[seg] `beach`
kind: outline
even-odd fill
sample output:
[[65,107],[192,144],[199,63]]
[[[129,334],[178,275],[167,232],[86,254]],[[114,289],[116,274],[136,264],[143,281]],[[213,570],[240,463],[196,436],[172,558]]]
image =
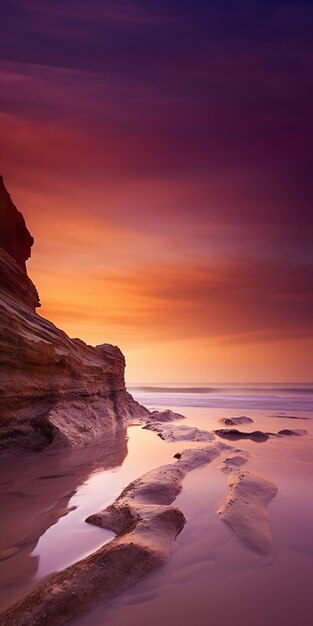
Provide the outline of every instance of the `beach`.
[[[2,532],[0,571],[2,592],[0,597],[1,611],[31,591],[46,578],[80,560],[111,541],[115,535],[112,531],[86,523],[85,519],[112,504],[129,483],[160,466],[175,462],[174,456],[188,449],[204,448],[204,441],[181,441],[181,426],[211,433],[221,429],[221,419],[245,416],[254,421],[235,426],[237,431],[270,433],[269,438],[261,442],[239,437],[234,441],[215,435],[214,441],[205,445],[226,445],[211,462],[188,473],[182,480],[182,489],[173,502],[186,518],[185,526],[171,546],[167,563],[102,605],[75,619],[74,624],[98,626],[107,623],[117,626],[175,621],[187,626],[191,623],[203,624],[209,620],[214,624],[276,624],[284,612],[284,625],[309,624],[311,598],[313,497],[311,476],[313,456],[313,393],[310,385],[161,385],[129,386],[134,398],[152,410],[171,409],[187,418],[170,423],[175,436],[166,441],[138,421],[93,446],[78,451],[45,453],[45,463],[36,455],[26,455],[4,464],[1,472]],[[229,492],[229,483],[240,469],[243,480],[258,478],[278,489],[264,508],[271,539],[263,552],[250,545],[219,514]],[[240,467],[229,467],[229,458],[241,458]],[[277,436],[278,431],[290,433]]]
[[1,7],[0,101],[0,626],[312,626],[313,530],[313,231],[312,188],[313,134],[312,46],[313,2],[123,0],[119,1],[4,0]]

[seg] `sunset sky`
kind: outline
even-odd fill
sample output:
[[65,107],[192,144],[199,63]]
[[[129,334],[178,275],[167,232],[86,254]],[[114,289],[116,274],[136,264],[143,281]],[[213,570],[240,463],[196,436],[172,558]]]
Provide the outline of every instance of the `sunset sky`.
[[40,313],[71,334],[93,344],[108,342],[119,345],[127,358],[127,381],[134,382],[313,381],[313,80],[313,2],[197,0],[111,0],[2,0],[0,54],[0,172],[16,206],[22,211],[36,242],[27,268],[40,293],[42,305]]

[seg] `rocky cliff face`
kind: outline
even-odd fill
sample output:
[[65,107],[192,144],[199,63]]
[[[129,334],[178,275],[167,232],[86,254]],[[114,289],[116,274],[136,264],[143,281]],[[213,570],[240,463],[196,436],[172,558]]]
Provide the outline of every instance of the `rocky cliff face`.
[[147,414],[147,410],[136,402],[126,391],[124,379],[125,360],[119,348],[106,344],[94,347],[89,346],[79,339],[71,339],[53,324],[36,313],[35,308],[40,306],[37,290],[27,275],[25,261],[29,258],[33,239],[26,227],[24,219],[13,204],[1,178],[0,183],[0,406],[0,450],[25,449],[39,450],[63,445],[76,446],[83,445],[109,430],[115,429],[127,423],[129,419]]
[[33,238],[27,229],[23,215],[17,209],[13,203],[10,196],[5,187],[2,176],[0,176],[0,221],[1,225],[0,236],[0,246],[15,260],[19,267],[26,273],[26,260],[30,258],[31,254],[31,248],[34,242]]

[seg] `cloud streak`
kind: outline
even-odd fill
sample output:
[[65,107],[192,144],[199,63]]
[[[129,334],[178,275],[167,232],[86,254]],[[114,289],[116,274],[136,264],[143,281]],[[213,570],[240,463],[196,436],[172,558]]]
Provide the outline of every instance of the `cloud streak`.
[[[85,263],[74,281],[72,272],[67,275],[63,270],[45,278],[49,299],[44,310],[65,326],[69,323],[92,324],[99,336],[104,332],[116,334],[116,329],[123,329],[125,345],[142,345],[146,343],[195,338],[209,338],[213,340],[233,343],[283,340],[312,336],[313,302],[312,289],[313,265],[294,269],[280,264],[227,259],[223,258],[218,265],[210,266],[209,259],[202,259],[195,263],[182,259],[177,263],[164,265],[160,263],[140,264],[130,267],[95,268],[93,262],[87,272]],[[65,292],[57,302],[61,282]]]
[[[30,268],[44,301],[43,311],[76,335],[80,334],[93,343],[110,340],[141,350],[137,360],[147,359],[144,346],[172,341],[194,341],[204,370],[206,348],[199,349],[199,342],[228,346],[233,356],[240,345],[259,344],[253,360],[256,372],[261,345],[312,337],[312,283],[313,241],[312,186],[313,129],[312,122],[313,93],[311,77],[313,57],[311,37],[313,10],[309,3],[257,2],[170,2],[162,1],[102,3],[63,2],[3,0],[0,54],[0,170],[37,240]],[[294,348],[290,345],[290,364]]]

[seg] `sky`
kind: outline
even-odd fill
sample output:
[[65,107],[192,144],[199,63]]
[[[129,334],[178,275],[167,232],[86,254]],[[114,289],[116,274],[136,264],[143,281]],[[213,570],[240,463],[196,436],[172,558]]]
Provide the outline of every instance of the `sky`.
[[127,359],[127,382],[139,382],[313,381],[313,209],[312,205],[313,121],[313,6],[311,1],[221,0],[130,0],[106,2],[102,0],[2,0],[0,54],[0,172],[16,206],[22,211],[35,242],[28,270],[40,293],[42,307],[39,312],[70,334],[94,345],[109,342],[120,346]]

